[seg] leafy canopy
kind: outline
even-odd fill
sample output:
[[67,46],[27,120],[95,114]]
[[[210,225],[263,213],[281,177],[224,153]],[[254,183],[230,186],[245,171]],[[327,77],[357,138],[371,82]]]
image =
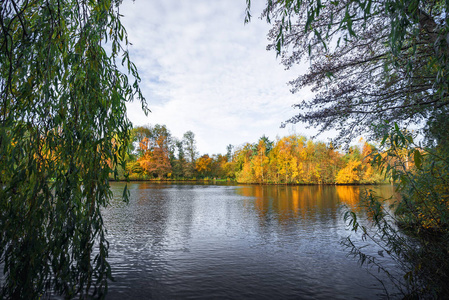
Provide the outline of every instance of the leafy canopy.
[[[426,121],[442,114],[447,115],[449,83],[449,25],[447,21],[448,2],[443,0],[381,1],[364,0],[360,1],[347,0],[333,1],[309,0],[290,0],[274,1],[268,0],[261,16],[274,25],[268,35],[271,42],[267,49],[276,51],[286,68],[301,63],[307,57],[311,63],[306,73],[291,81],[292,92],[300,94],[302,87],[311,86],[316,95],[294,106],[301,111],[287,121],[292,123],[303,122],[320,129],[320,132],[330,129],[337,129],[339,133],[338,141],[349,141],[364,131],[379,136],[383,134],[382,130],[372,130],[387,122],[406,125],[412,123],[424,125]],[[247,20],[249,22],[251,1],[247,0]]]
[[[107,204],[111,196],[108,179],[111,172],[115,174],[127,148],[131,124],[126,115],[125,102],[139,99],[145,112],[146,104],[140,90],[137,69],[128,57],[126,32],[120,21],[119,7],[120,1],[103,0],[89,1],[70,1],[4,0],[0,8],[0,178],[2,187],[0,191],[0,262],[5,278],[0,287],[0,298],[37,299],[51,291],[67,298],[91,296],[103,298],[112,272],[107,261],[108,247],[100,209]],[[122,73],[121,69],[127,70],[128,74]]]

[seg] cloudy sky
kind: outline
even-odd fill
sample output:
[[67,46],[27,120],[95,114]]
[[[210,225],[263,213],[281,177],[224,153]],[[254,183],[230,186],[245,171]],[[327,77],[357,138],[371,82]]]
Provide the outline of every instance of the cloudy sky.
[[296,113],[291,105],[311,96],[308,91],[293,95],[289,91],[288,81],[294,79],[300,72],[305,72],[305,67],[298,67],[294,70],[286,71],[276,58],[275,53],[266,51],[267,40],[266,36],[270,27],[265,21],[258,19],[262,7],[253,6],[253,19],[250,24],[244,25],[245,0],[167,0],[161,1],[151,0],[137,0],[133,2],[128,0],[123,3],[120,13],[124,15],[122,22],[127,29],[130,41],[133,45],[129,47],[131,59],[137,65],[142,81],[141,85],[149,106],[152,112],[146,117],[142,112],[139,103],[134,103],[128,106],[128,115],[135,126],[150,124],[165,124],[175,137],[181,138],[186,131],[190,130],[195,133],[199,152],[203,154],[225,153],[227,144],[238,146],[246,142],[255,142],[264,134],[273,139],[294,133],[311,136],[313,132],[305,129],[303,124],[291,125],[284,129],[279,128],[281,123]]

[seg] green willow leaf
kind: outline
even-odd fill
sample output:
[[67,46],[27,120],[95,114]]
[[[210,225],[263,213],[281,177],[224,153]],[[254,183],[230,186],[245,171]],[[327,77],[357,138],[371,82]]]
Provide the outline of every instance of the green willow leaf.
[[[116,141],[125,149],[129,146],[131,124],[126,115],[126,102],[136,99],[142,102],[143,109],[147,112],[145,100],[142,96],[136,67],[130,61],[126,48],[127,40],[126,31],[120,23],[118,12],[119,1],[104,0],[92,1],[28,1],[6,0],[1,3],[0,68],[0,182],[2,186],[0,190],[0,260],[6,280],[0,283],[0,299],[38,299],[50,291],[66,298],[105,298],[111,273],[107,260],[109,244],[105,238],[101,208],[107,205],[112,194],[109,188],[109,175],[117,172],[118,165],[123,163],[123,157],[117,149]],[[129,72],[136,80],[131,86],[114,62],[118,56],[123,56]]]
[[414,149],[413,157],[414,159],[414,163],[417,168],[420,169],[422,165],[422,156],[421,152],[417,149]]

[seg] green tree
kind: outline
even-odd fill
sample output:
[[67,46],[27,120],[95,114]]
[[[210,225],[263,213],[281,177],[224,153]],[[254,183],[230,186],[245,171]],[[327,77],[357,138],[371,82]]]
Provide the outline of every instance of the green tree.
[[[119,1],[104,0],[92,1],[69,1],[5,0],[0,3],[0,170],[2,187],[0,191],[0,258],[5,280],[1,283],[0,298],[25,299],[40,299],[49,289],[65,298],[82,297],[103,298],[107,291],[108,281],[111,277],[111,268],[107,261],[108,249],[101,212],[112,196],[108,180],[110,172],[117,174],[117,167],[128,147],[131,124],[126,115],[125,102],[138,98],[146,112],[146,105],[140,90],[137,69],[128,57],[126,32],[119,19]],[[130,74],[123,74],[117,65],[118,60]],[[121,143],[112,143],[115,138]]]
[[174,162],[173,165],[173,169],[174,177],[178,178],[182,178],[185,177],[185,176],[187,165],[184,147],[182,142],[183,141],[175,139],[175,144],[177,151],[177,158]]
[[232,156],[232,151],[234,147],[232,144],[228,144],[227,148],[226,146],[227,153],[226,151],[226,156],[228,161],[232,161],[233,157]]
[[186,171],[186,175],[189,177],[193,177],[195,174],[195,162],[198,155],[197,149],[196,146],[195,134],[191,131],[187,131],[183,136],[183,142],[185,147],[185,151],[187,155],[187,162],[188,162]]

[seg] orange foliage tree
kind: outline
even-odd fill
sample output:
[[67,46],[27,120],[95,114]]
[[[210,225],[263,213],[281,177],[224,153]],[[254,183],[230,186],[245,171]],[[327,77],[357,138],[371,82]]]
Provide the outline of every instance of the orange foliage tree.
[[139,145],[140,150],[142,153],[141,157],[138,160],[142,169],[145,174],[153,177],[156,175],[159,179],[171,173],[172,167],[169,159],[169,155],[168,148],[164,145],[166,144],[164,136],[160,136],[155,141],[147,138],[143,138]]

